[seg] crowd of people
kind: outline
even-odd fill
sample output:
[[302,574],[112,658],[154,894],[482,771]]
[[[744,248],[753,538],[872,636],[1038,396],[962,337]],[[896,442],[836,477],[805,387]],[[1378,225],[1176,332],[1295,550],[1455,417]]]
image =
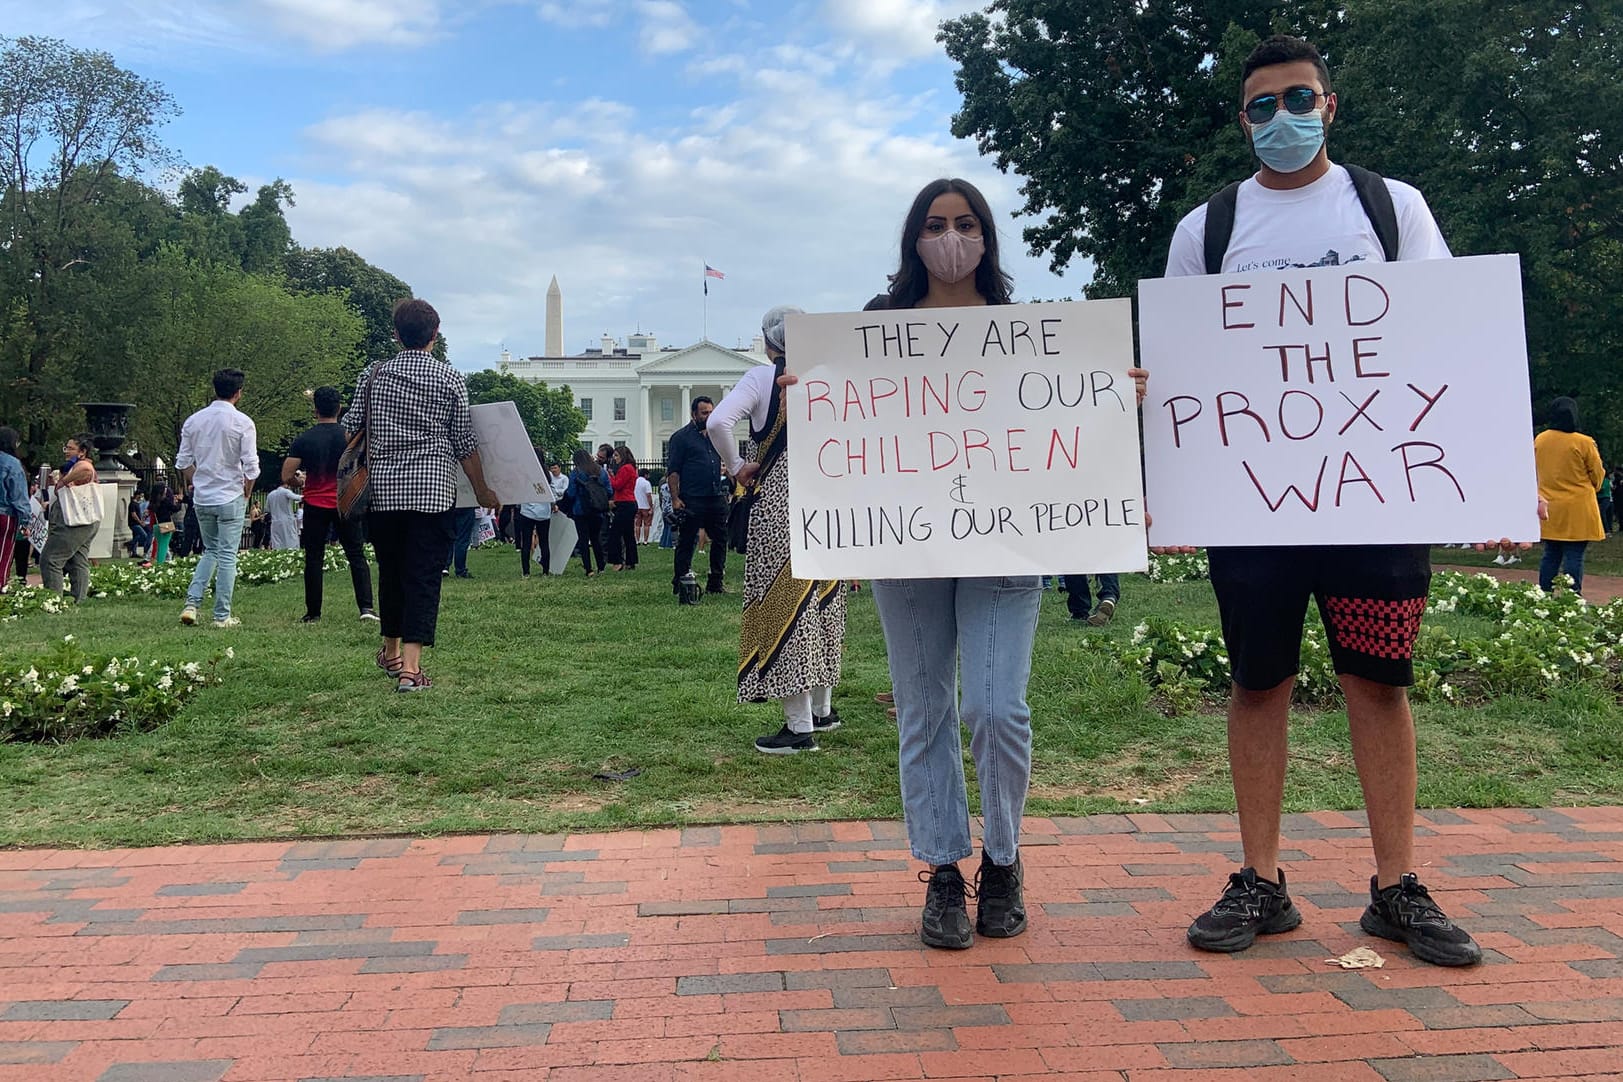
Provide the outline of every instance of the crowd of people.
[[[521,576],[579,556],[587,578],[638,570],[640,545],[673,547],[672,593],[683,603],[725,594],[729,546],[744,552],[737,700],[781,706],[782,724],[754,744],[770,756],[808,752],[843,723],[833,701],[843,662],[848,583],[794,578],[790,563],[787,387],[795,382],[783,306],[767,313],[761,329],[771,363],[747,373],[719,403],[700,395],[672,440],[659,486],[625,446],[575,451],[569,464],[541,460],[551,494],[503,509],[486,483],[462,375],[430,352],[440,317],[425,300],[406,300],[393,313],[401,352],[366,369],[344,414],[332,387],[314,393],[315,425],[295,440],[276,489],[265,500],[270,545],[305,549],[306,622],[322,618],[322,553],[333,539],[345,548],[360,617],[380,623],[376,663],[400,693],[432,688],[422,651],[436,642],[443,576],[467,576],[466,549],[485,529],[517,546]],[[1244,862],[1186,934],[1199,949],[1232,953],[1301,923],[1279,860],[1290,704],[1308,604],[1318,604],[1343,691],[1375,858],[1363,928],[1439,965],[1472,965],[1481,950],[1432,900],[1414,867],[1415,734],[1406,691],[1432,568],[1425,545],[1213,548],[1209,566],[1233,678],[1226,725]],[[925,867],[920,936],[931,947],[965,950],[979,936],[1016,937],[1028,927],[1018,838],[1033,764],[1027,691],[1043,584],[1038,576],[882,579],[871,586],[885,642],[899,749],[899,783],[911,852]],[[1338,107],[1325,63],[1309,42],[1278,36],[1262,42],[1242,66],[1238,123],[1261,167],[1235,189],[1228,234],[1209,238],[1206,204],[1181,219],[1165,263],[1168,276],[1311,264],[1330,246],[1346,260],[1386,260],[1389,251],[1347,169],[1330,161],[1325,143]],[[178,458],[186,499],[164,486],[139,511],[157,562],[184,511],[182,552],[195,537],[203,550],[180,619],[193,625],[212,582],[214,627],[231,627],[235,558],[259,469],[254,423],[240,409],[244,375],[226,368],[214,376],[215,401],[185,421]],[[1012,292],[987,199],[966,180],[941,179],[921,188],[904,216],[897,263],[866,309],[899,310],[1011,304]],[[1610,491],[1594,441],[1578,432],[1577,405],[1563,398],[1535,446],[1541,495],[1548,502],[1541,584],[1550,589],[1558,568],[1582,589],[1584,545],[1604,537]],[[47,587],[85,594],[90,527],[75,523],[70,498],[50,500],[50,529],[41,561]],[[1400,229],[1392,255],[1403,260],[1449,258],[1449,249],[1419,190],[1384,181]],[[1063,576],[1070,616],[1091,625],[1109,623],[1121,600],[1119,579],[1078,573]],[[29,520],[26,477],[1,453],[0,555]],[[974,855],[960,729],[968,728],[984,823],[980,862],[970,881],[958,864]],[[68,440],[58,494],[95,481],[87,442]],[[366,512],[347,511],[346,449],[364,436]],[[573,553],[551,551],[552,519],[571,518],[578,540]],[[456,507],[459,472],[484,510]],[[377,596],[361,546],[363,535],[376,549]],[[747,419],[750,437],[741,454],[732,431]],[[16,433],[0,429],[0,452],[14,452]],[[1131,370],[1141,402],[1150,374]],[[702,588],[693,560],[707,548]]]

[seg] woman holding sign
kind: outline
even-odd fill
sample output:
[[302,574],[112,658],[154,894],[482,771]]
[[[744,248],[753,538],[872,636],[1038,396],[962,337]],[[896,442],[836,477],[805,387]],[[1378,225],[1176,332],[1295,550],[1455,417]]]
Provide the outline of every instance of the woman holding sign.
[[[1030,711],[1025,699],[1042,589],[1038,576],[875,580],[873,593],[884,631],[897,712],[900,782],[911,851],[931,867],[919,935],[927,946],[963,950],[974,943],[966,906],[966,882],[956,862],[973,854],[958,724],[967,725],[980,788],[984,829],[982,861],[975,878],[978,907],[974,930],[994,938],[1016,936],[1027,928],[1017,841],[1029,784],[1031,749]],[[887,291],[868,302],[867,309],[946,308],[1010,303],[1012,280],[1000,267],[993,216],[982,194],[965,180],[940,178],[917,194],[903,224],[899,264]]]
[[[709,415],[704,431],[731,477],[749,493],[738,696],[739,702],[781,701],[785,722],[777,733],[757,738],[755,748],[764,754],[785,755],[818,750],[816,734],[837,730],[841,723],[830,699],[840,676],[846,613],[845,591],[840,580],[798,580],[791,575],[786,414],[777,381],[785,371],[785,318],[800,309],[779,306],[763,317],[762,332],[773,367],[760,366],[747,373]],[[741,460],[732,434],[736,423],[748,417],[751,429],[747,460]]]

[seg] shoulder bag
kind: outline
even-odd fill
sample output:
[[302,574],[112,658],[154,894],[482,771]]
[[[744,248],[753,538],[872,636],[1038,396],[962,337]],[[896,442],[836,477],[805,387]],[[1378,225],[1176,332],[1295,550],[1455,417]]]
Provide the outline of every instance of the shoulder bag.
[[370,503],[369,464],[369,427],[373,418],[371,405],[376,382],[385,362],[379,362],[369,375],[362,423],[350,437],[339,459],[336,471],[336,505],[341,518],[347,521],[359,519],[367,513]]
[[61,515],[64,526],[83,526],[98,524],[104,516],[100,491],[96,482],[80,485],[64,485],[59,488],[56,498],[61,502]]

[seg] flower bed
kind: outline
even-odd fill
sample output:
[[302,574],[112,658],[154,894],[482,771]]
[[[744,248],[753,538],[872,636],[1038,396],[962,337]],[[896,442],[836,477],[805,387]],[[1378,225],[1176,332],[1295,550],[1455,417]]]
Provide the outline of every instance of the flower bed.
[[[148,568],[129,561],[112,561],[93,567],[90,594],[95,597],[147,596],[165,598],[184,598],[195,572],[197,557],[187,557]],[[276,583],[303,575],[303,550],[251,550],[238,553],[236,585],[255,585]],[[330,545],[324,552],[324,570],[331,571],[346,568],[347,564],[341,549]]]
[[38,586],[30,586],[14,579],[5,591],[0,593],[0,623],[9,623],[23,616],[37,613],[58,614],[66,610],[70,604],[61,593],[48,591]]
[[1204,550],[1189,554],[1175,553],[1151,554],[1147,576],[1152,582],[1181,582],[1204,581],[1210,578],[1207,554]]
[[[1455,613],[1488,621],[1490,630],[1480,636],[1459,636],[1436,624],[1423,626],[1416,649],[1414,698],[1473,703],[1508,694],[1541,696],[1563,683],[1590,681],[1614,690],[1621,688],[1619,647],[1623,642],[1623,599],[1595,607],[1567,589],[1550,595],[1531,583],[1501,582],[1487,575],[1440,572],[1434,576],[1428,613]],[[1082,649],[1115,655],[1126,665],[1137,668],[1172,709],[1185,712],[1205,700],[1224,700],[1231,690],[1228,660],[1219,631],[1155,616],[1135,627],[1130,645],[1122,648],[1105,639],[1083,640]],[[1294,692],[1297,702],[1328,705],[1340,696],[1322,626],[1311,618],[1304,634],[1300,669]]]
[[0,671],[0,741],[54,742],[150,729],[170,720],[197,689],[219,681],[213,670],[220,659],[234,656],[231,648],[211,661],[174,664],[130,658],[87,656],[70,634],[47,655],[36,659],[23,670]]

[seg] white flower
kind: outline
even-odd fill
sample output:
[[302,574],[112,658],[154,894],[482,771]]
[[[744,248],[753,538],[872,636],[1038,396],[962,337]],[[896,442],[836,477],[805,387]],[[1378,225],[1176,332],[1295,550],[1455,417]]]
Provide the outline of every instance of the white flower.
[[59,687],[59,692],[65,695],[74,693],[78,687],[78,677],[74,674],[69,674],[64,676]]
[[171,689],[173,683],[172,676],[166,671],[159,679],[156,684],[158,689],[166,691]]
[[232,647],[228,646],[225,651],[225,656],[228,660],[234,658],[234,650]]
[[66,644],[75,641],[75,635],[69,634],[64,636],[63,640]]

